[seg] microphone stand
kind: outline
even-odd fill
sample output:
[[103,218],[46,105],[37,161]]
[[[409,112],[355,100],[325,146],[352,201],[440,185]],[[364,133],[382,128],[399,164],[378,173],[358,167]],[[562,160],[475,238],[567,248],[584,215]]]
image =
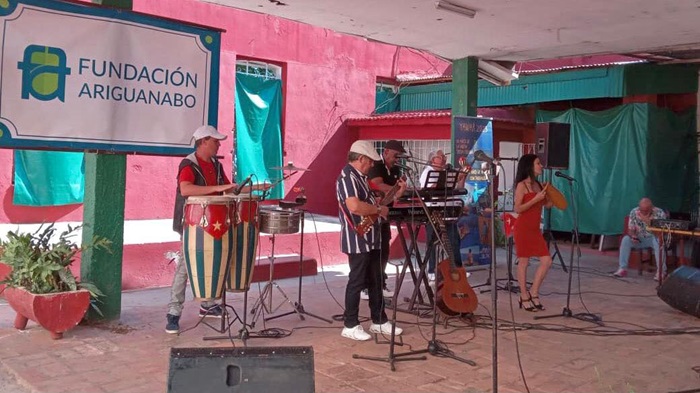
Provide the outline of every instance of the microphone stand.
[[568,284],[566,304],[561,314],[557,314],[540,316],[534,316],[534,319],[545,319],[557,317],[571,317],[580,320],[597,324],[603,327],[602,319],[600,316],[589,313],[581,313],[573,314],[570,308],[570,304],[572,281],[574,257],[574,252],[576,249],[576,258],[577,266],[579,266],[581,252],[580,247],[578,225],[578,218],[576,200],[573,187],[573,179],[565,179],[568,181],[571,198],[572,213],[573,215],[573,223],[571,235],[571,248],[568,275]]

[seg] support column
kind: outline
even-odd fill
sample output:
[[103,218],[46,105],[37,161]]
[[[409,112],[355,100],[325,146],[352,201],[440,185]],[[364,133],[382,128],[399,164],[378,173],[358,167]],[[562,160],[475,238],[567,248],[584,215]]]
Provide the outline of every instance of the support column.
[[81,258],[81,280],[95,284],[104,295],[98,305],[103,315],[102,317],[91,309],[88,315],[88,320],[95,320],[103,319],[110,320],[119,319],[121,308],[123,241],[124,214],[126,179],[126,155],[121,154],[85,153],[85,188],[83,222],[85,226],[83,230],[83,242],[90,242],[95,235],[112,240],[111,252],[90,250],[84,253]]
[[[80,279],[95,284],[104,295],[98,305],[103,315],[101,316],[90,309],[87,316],[88,320],[112,320],[119,319],[121,311],[123,236],[126,178],[126,155],[119,155],[96,153],[85,153],[85,188],[83,222],[83,242],[90,242],[95,235],[112,240],[111,253],[103,251],[87,251],[81,257],[81,266]],[[133,0],[93,0],[94,3],[117,8],[132,9]]]
[[474,57],[468,57],[460,59],[454,61],[452,65],[452,116],[477,116],[478,79],[478,58]]

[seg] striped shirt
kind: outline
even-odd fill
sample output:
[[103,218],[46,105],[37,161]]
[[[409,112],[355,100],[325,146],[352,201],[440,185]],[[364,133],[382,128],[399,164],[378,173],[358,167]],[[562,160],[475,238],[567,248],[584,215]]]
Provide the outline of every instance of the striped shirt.
[[336,194],[339,205],[339,217],[341,224],[341,252],[348,254],[352,254],[365,253],[380,248],[380,237],[379,222],[378,220],[364,236],[359,236],[355,230],[355,226],[361,222],[361,216],[353,214],[349,211],[346,205],[346,199],[350,197],[355,197],[364,202],[372,204],[377,204],[370,190],[367,178],[368,177],[362,174],[349,164],[346,164],[339,176],[336,183]]

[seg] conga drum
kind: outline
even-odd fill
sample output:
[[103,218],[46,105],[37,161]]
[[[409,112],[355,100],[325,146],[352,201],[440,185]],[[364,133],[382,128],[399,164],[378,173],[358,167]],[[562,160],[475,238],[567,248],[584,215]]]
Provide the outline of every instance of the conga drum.
[[233,229],[233,252],[229,270],[230,274],[227,284],[227,290],[234,292],[242,292],[248,290],[252,279],[256,258],[259,234],[258,211],[258,203],[261,198],[258,196],[247,194],[240,194],[231,197],[236,201],[236,224]]
[[234,226],[236,219],[235,201],[231,197],[225,196],[194,196],[187,198],[184,210],[183,237],[183,254],[187,269],[188,276],[194,297],[201,300],[211,300],[220,298],[224,292],[225,278],[235,248],[234,235]]

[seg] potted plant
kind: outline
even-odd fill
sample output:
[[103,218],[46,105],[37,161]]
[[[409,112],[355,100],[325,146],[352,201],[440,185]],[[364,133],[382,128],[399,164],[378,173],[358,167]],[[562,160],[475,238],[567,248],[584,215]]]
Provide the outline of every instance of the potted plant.
[[109,250],[111,243],[108,239],[96,237],[87,244],[78,245],[74,239],[76,232],[81,226],[70,226],[55,239],[56,229],[53,223],[45,227],[43,225],[34,233],[7,232],[7,240],[0,241],[0,260],[12,270],[1,283],[6,285],[5,294],[7,301],[17,313],[14,325],[16,329],[24,330],[29,319],[33,320],[50,332],[53,339],[60,339],[64,332],[76,326],[82,319],[90,304],[100,313],[95,303],[101,293],[93,284],[78,282],[69,268],[79,252],[92,248]]

